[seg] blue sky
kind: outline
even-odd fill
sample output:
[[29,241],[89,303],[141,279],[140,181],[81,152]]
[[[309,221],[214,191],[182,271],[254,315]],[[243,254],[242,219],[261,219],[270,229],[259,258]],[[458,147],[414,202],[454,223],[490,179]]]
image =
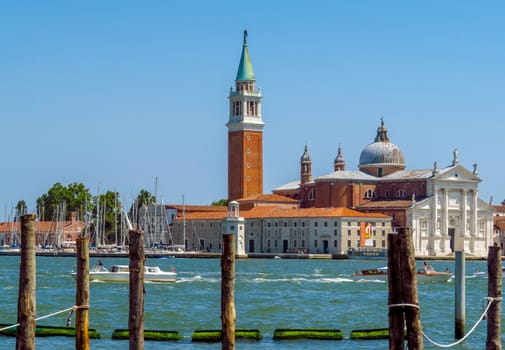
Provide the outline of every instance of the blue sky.
[[0,174],[0,220],[22,198],[34,213],[36,199],[56,183],[83,182],[93,194],[111,189],[120,192],[126,204],[143,188],[155,193],[155,181],[158,177],[157,193],[164,203],[177,203],[208,204],[227,195],[227,128],[229,87],[233,86],[241,51],[243,30],[247,28],[249,49],[257,82],[263,93],[264,145],[264,192],[299,177],[299,159],[307,142],[313,162],[313,176],[330,174],[339,143],[342,147],[348,170],[356,170],[361,150],[373,140],[382,114],[391,140],[403,150],[409,170],[431,168],[436,160],[441,167],[451,162],[453,149],[458,147],[460,163],[469,169],[478,162],[481,198],[487,201],[493,196],[495,204],[505,199],[503,151],[505,147],[505,1],[195,1],[1,1],[0,6],[0,99],[2,166]]

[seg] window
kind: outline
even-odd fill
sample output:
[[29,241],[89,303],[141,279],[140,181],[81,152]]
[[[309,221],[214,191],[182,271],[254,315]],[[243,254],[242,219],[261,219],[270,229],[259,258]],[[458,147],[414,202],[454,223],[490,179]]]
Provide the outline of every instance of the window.
[[382,248],[385,248],[386,247],[385,240],[382,240]]
[[334,240],[334,248],[337,248],[337,240]]
[[275,248],[277,248],[277,240],[275,240],[274,243]]
[[348,236],[352,235],[351,234],[351,230],[349,228],[348,232]]
[[271,241],[269,240],[267,240],[267,246],[269,249],[271,245]]
[[364,198],[370,199],[372,198],[376,198],[376,192],[371,189],[367,189],[369,190],[366,190],[364,194]]
[[318,222],[316,222],[318,221],[314,222],[314,226],[317,227],[318,227]]
[[351,240],[348,240],[347,242],[347,246],[350,247],[351,247]]
[[338,231],[336,228],[334,231],[334,236],[337,236],[338,235]]
[[310,200],[314,200],[315,198],[315,194],[314,189],[311,189],[308,195],[308,199]]
[[325,228],[326,227],[328,226],[326,220],[324,223]]
[[296,241],[295,239],[293,244],[296,249],[297,246],[297,239]]
[[314,247],[318,248],[317,247],[318,245],[318,241],[316,239],[314,242]]
[[406,193],[405,190],[401,189],[397,191],[396,196],[397,198],[401,198],[406,197]]
[[306,246],[305,245],[305,241],[303,239],[302,241],[302,247]]
[[284,227],[287,227],[287,222],[284,222]]
[[337,225],[338,227],[338,222],[336,220],[334,223],[335,228]]

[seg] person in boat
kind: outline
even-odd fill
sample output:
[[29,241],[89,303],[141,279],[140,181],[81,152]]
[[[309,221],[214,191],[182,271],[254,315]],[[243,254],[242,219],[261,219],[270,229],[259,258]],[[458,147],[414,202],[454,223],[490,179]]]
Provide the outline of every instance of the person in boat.
[[424,261],[423,266],[424,272],[433,271],[433,267],[427,264],[426,261]]
[[101,259],[99,259],[97,264],[95,268],[96,268],[97,271],[104,271],[105,269],[104,265]]

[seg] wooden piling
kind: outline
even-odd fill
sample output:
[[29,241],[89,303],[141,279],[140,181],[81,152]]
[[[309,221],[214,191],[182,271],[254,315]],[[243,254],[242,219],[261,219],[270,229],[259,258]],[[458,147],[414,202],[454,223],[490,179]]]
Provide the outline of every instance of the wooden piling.
[[[401,243],[398,234],[394,233],[388,235],[388,291],[388,305],[395,305],[403,303],[402,296],[402,284],[400,266],[400,255]],[[388,312],[389,326],[389,349],[394,350],[404,350],[404,332],[405,322],[403,308],[397,307],[390,307]]]
[[400,265],[403,285],[402,294],[403,303],[413,305],[411,306],[406,306],[404,310],[405,314],[405,320],[407,332],[407,345],[408,349],[415,349],[419,350],[424,348],[420,317],[419,302],[417,288],[417,271],[411,231],[409,228],[399,228],[398,233],[401,242],[400,247]]
[[[497,246],[490,246],[488,253],[488,297],[493,299],[489,301],[493,304],[489,308],[487,315],[487,329],[486,350],[502,350],[501,337],[501,307],[502,283],[501,249]],[[496,300],[497,297],[501,300]]]
[[221,259],[222,278],[221,289],[221,308],[222,330],[222,350],[235,350],[235,330],[236,316],[234,300],[234,289],[235,267],[235,235],[225,233],[223,236],[223,253]]
[[455,251],[455,339],[462,339],[465,335],[465,322],[466,324],[465,307],[466,302],[465,299],[465,274],[466,276],[465,267],[465,252],[462,250],[458,251]]
[[35,215],[31,214],[21,216],[21,255],[18,300],[18,310],[17,321],[19,325],[17,329],[16,340],[16,350],[30,350],[35,349],[36,309],[36,270],[35,237]]
[[129,256],[130,260],[129,267],[129,320],[128,324],[129,328],[129,350],[144,350],[144,267],[145,263],[144,244],[144,237],[142,231],[134,230],[129,230]]
[[75,326],[76,341],[75,342],[76,350],[89,350],[89,307],[90,303],[89,296],[90,296],[89,289],[89,237],[81,237],[77,239],[77,271],[76,278],[77,282],[76,287],[76,306],[78,307],[76,311]]

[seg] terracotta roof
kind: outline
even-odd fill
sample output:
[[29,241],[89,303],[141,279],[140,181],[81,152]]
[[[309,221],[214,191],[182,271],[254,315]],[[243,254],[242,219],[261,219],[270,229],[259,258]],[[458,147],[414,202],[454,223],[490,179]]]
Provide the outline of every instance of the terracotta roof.
[[403,209],[408,208],[412,206],[412,200],[374,200],[357,206],[358,209]]
[[273,194],[256,194],[258,195],[253,195],[238,199],[236,201],[240,203],[241,202],[250,202],[254,201],[259,202],[280,202],[297,203],[298,201],[294,199],[287,197],[279,195]]
[[179,211],[185,211],[186,213],[191,212],[213,212],[218,211],[222,212],[222,211],[226,212],[228,208],[227,206],[197,205],[185,205],[176,204],[172,205],[165,205],[166,208],[171,208],[176,209]]
[[492,205],[492,206],[498,214],[499,213],[505,213],[505,205]]
[[[57,230],[62,230],[68,231],[73,228],[76,232],[80,230],[86,225],[80,221],[75,221],[73,224],[72,221],[66,221],[62,223],[57,223],[53,221],[44,221],[40,222],[36,221],[35,224],[35,232],[54,232]],[[7,232],[21,232],[21,226],[20,222],[0,222],[0,233]]]
[[[246,211],[240,211],[240,216],[249,219],[278,218],[320,218],[350,217],[373,218],[382,219],[389,218],[388,216],[377,213],[364,213],[354,210],[342,207],[343,208],[305,208],[303,209],[295,207],[291,208],[286,208],[275,206],[259,206]],[[186,214],[186,220],[216,220],[225,218],[228,213],[210,212],[195,212],[193,213]],[[178,216],[177,220],[182,220],[182,217]]]

